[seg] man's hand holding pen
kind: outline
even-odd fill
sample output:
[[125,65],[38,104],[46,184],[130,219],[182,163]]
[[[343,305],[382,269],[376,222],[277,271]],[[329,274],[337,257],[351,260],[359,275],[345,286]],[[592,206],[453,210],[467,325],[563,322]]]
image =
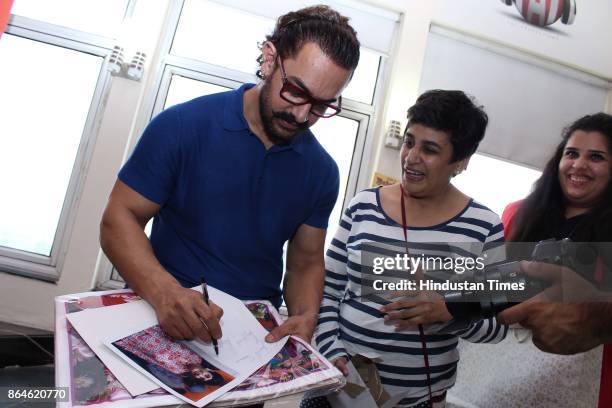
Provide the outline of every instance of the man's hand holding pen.
[[[206,305],[210,307],[210,303],[209,296],[207,288],[207,285],[204,278],[202,276],[201,280],[201,284],[203,299]],[[219,353],[217,338],[211,335],[212,339],[212,344],[213,344],[216,355],[220,354]],[[203,325],[209,330],[207,325],[206,322],[202,321]]]
[[207,305],[202,294],[194,290],[183,287],[178,284],[163,288],[160,292],[160,296],[155,296],[155,303],[151,303],[155,310],[161,327],[169,336],[181,340],[190,340],[198,338],[207,343],[222,337],[222,332],[219,322],[223,314],[223,310],[212,302]]

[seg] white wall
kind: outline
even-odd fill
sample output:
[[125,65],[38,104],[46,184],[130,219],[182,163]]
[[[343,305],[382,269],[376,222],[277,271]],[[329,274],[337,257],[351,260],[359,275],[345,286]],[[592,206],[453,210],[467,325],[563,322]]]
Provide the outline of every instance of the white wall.
[[401,12],[403,16],[397,39],[396,48],[390,63],[392,68],[384,92],[385,97],[383,109],[377,120],[375,131],[376,139],[373,144],[375,153],[370,164],[371,172],[359,180],[362,188],[370,186],[372,176],[375,171],[398,178],[400,174],[399,151],[384,147],[384,133],[390,120],[400,120],[403,128],[406,122],[406,110],[418,97],[419,84],[424,60],[430,24],[437,12],[439,5],[439,0],[386,1],[382,0],[374,2]]
[[[377,152],[373,157],[370,169],[395,178],[400,178],[399,151],[384,147],[383,138],[387,123],[391,120],[400,120],[403,128],[406,123],[406,110],[415,100],[418,95],[427,45],[429,29],[432,23],[487,41],[527,53],[552,63],[562,64],[570,69],[577,69],[608,81],[612,81],[612,50],[602,38],[612,38],[612,26],[604,22],[612,10],[612,3],[606,0],[595,0],[588,3],[589,9],[579,7],[574,25],[565,26],[559,21],[547,29],[532,27],[522,21],[514,6],[508,7],[498,1],[466,0],[459,2],[455,0],[444,0],[428,1],[416,0],[403,2],[382,0],[375,2],[396,9],[404,14],[391,75],[388,82],[383,114],[378,119],[376,126],[377,140],[375,144]],[[612,102],[608,102],[607,112],[612,111]],[[612,90],[607,100],[612,100]],[[605,106],[598,108],[604,110]]]

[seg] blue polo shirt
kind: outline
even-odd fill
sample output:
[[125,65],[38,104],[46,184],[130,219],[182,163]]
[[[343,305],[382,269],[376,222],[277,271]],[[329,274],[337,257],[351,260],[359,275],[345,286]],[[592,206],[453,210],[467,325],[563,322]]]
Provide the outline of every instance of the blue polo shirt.
[[158,261],[184,286],[189,287],[200,284],[200,277],[204,276],[210,285],[242,299],[268,299],[278,306],[281,302],[282,248],[302,224],[325,229],[338,195],[339,175],[337,165],[309,130],[302,132],[288,145],[275,145],[267,150],[255,134],[250,131],[243,113],[243,93],[254,84],[246,84],[238,90],[204,96],[170,108],[162,112],[150,122],[129,159],[120,171],[119,179],[146,198],[160,205],[162,209],[155,215],[150,239]]

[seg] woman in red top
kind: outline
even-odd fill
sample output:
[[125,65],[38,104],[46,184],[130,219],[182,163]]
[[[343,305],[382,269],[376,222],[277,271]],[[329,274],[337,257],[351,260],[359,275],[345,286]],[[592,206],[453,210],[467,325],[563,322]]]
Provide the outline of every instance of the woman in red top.
[[[532,193],[523,201],[510,204],[502,215],[507,241],[524,242],[534,242],[552,238],[559,239],[568,238],[576,242],[612,242],[612,115],[599,113],[580,118],[565,129],[562,140],[546,166]],[[605,345],[604,350],[599,407],[612,407],[612,345]],[[598,268],[591,280],[607,287],[612,279],[608,268]]]

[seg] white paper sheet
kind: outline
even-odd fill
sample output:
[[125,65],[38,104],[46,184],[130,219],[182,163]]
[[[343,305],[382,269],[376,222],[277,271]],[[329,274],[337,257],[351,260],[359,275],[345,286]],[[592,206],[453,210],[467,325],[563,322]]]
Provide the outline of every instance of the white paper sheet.
[[[254,371],[269,361],[282,347],[286,342],[288,337],[274,344],[267,343],[264,339],[268,332],[253,316],[242,301],[209,286],[208,291],[211,300],[224,309],[224,315],[220,323],[223,335],[218,341],[219,356],[215,356],[213,344],[207,344],[198,340],[190,342],[192,347],[218,359],[222,363],[238,371]],[[240,310],[240,312],[227,316],[227,310]],[[254,363],[258,366],[252,369]]]
[[[130,303],[96,309],[87,310],[67,316],[68,320],[96,354],[133,396],[148,392],[159,387],[159,384],[153,381],[125,361],[103,343],[121,338],[158,324],[154,310],[145,300]],[[284,345],[287,338],[272,344],[266,343],[264,338],[268,333],[257,321],[241,301],[210,286],[208,288],[210,299],[225,311],[221,321],[223,336],[219,341],[220,356],[216,357],[212,346],[199,342],[195,346],[205,355],[210,356],[239,373],[246,372],[246,376],[250,375],[258,368],[269,361]],[[193,290],[200,291],[200,287]],[[247,378],[240,375],[242,379]]]

